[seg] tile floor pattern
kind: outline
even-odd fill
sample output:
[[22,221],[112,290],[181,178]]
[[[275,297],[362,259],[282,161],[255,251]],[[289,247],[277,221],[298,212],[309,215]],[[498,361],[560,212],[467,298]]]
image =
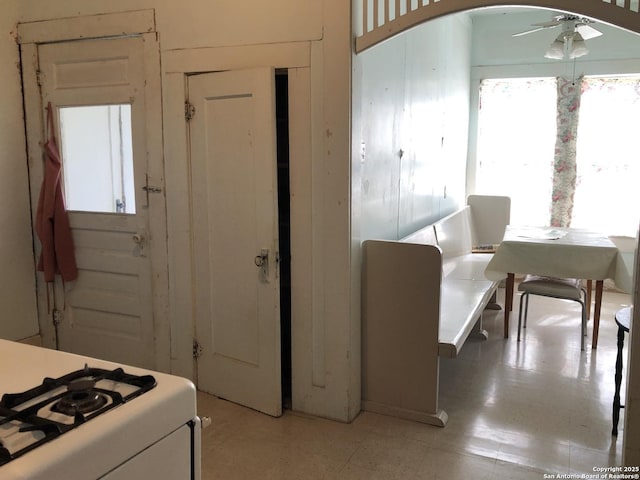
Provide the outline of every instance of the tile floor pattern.
[[620,465],[624,415],[622,410],[618,440],[611,436],[611,408],[613,395],[617,328],[614,321],[614,312],[631,301],[628,295],[606,292],[603,304],[598,349],[591,351],[592,320],[589,324],[585,353],[580,351],[579,307],[577,303],[531,296],[528,327],[521,343],[517,342],[517,297],[511,322],[511,338],[502,339],[502,312],[486,312],[483,326],[489,333],[489,340],[469,339],[458,358],[441,360],[440,406],[449,414],[448,426],[440,428],[363,411],[350,425],[288,411],[280,418],[273,418],[203,393],[198,394],[198,413],[212,418],[212,425],[203,431],[202,460],[202,479],[367,479],[499,479],[524,480],[545,478],[544,474],[590,474],[594,467]]

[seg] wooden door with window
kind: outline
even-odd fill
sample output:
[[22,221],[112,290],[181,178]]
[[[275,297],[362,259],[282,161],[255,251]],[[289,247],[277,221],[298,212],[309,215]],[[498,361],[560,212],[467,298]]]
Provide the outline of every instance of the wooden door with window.
[[[66,286],[56,279],[54,296],[39,274],[38,287],[41,326],[55,323],[57,342],[61,350],[148,368],[159,368],[159,364],[169,357],[169,348],[160,332],[165,330],[167,293],[166,220],[163,188],[158,44],[154,33],[127,37],[70,41],[35,45],[23,50],[23,63],[37,65],[35,72],[39,89],[39,99],[30,98],[37,90],[25,88],[27,116],[42,116],[49,101],[52,105],[62,163],[62,174],[66,206],[69,213],[79,274],[77,280]],[[28,131],[29,142],[44,142],[44,124],[41,131]],[[43,172],[37,169],[30,173],[32,188],[39,188]],[[28,119],[28,128],[38,123]],[[34,82],[32,78],[25,78],[25,83]]]

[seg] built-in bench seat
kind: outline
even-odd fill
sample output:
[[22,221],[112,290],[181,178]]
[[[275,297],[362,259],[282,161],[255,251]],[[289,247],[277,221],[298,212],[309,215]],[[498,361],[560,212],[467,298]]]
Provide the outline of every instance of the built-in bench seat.
[[[455,355],[449,356],[456,356],[462,346],[459,342],[464,342],[475,325],[478,332],[486,335],[481,325],[483,311],[494,299],[499,283],[486,278],[484,271],[492,257],[492,253],[472,253],[476,242],[473,209],[468,206],[437,222],[433,225],[438,245],[442,248],[443,260],[443,287],[441,295],[440,343],[449,343],[456,346]],[[453,341],[450,332],[457,332],[462,334],[455,336],[456,342]],[[448,283],[455,281],[453,288],[449,288]],[[461,301],[463,306],[458,306]]]
[[451,278],[446,278],[442,281],[441,290],[441,300],[438,339],[438,356],[454,358],[459,354],[464,343],[474,329],[481,335],[486,337],[486,333],[481,328],[482,313],[490,302],[497,287],[495,282],[479,280],[470,280]]
[[471,253],[474,242],[474,228],[471,208],[467,206],[458,211],[397,241],[366,240],[363,245],[363,409],[442,426],[446,425],[447,415],[438,405],[438,357],[456,357],[472,332],[484,333],[481,327],[482,313],[495,296],[499,283],[485,279],[484,270],[492,255],[488,253]]

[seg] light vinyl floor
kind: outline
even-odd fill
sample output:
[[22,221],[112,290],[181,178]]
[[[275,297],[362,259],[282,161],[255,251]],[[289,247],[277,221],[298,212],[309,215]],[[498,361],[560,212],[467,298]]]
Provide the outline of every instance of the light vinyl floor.
[[[469,339],[457,359],[441,359],[440,380],[440,406],[450,415],[447,427],[440,428],[363,411],[350,425],[286,410],[282,418],[273,418],[204,393],[198,393],[198,414],[211,417],[211,426],[202,431],[202,479],[453,479],[540,479],[563,474],[594,474],[594,468],[620,465],[624,417],[622,409],[617,439],[611,436],[611,423],[617,328],[614,319],[615,311],[631,302],[628,295],[605,291],[597,350],[591,350],[592,320],[588,323],[588,338],[584,352],[580,351],[579,305],[574,302],[530,296],[528,327],[520,343],[516,342],[518,297],[515,298],[509,340],[502,337],[502,311],[486,311],[483,326],[489,333],[489,340]],[[624,404],[625,364],[622,398]]]

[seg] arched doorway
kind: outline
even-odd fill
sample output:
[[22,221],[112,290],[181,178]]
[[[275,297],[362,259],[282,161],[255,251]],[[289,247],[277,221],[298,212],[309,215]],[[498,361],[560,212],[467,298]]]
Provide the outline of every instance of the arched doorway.
[[512,6],[516,5],[545,8],[555,10],[561,8],[566,11],[590,17],[633,31],[640,33],[640,10],[637,2],[625,0],[624,5],[614,2],[599,0],[568,0],[561,2],[550,0],[534,0],[527,2],[476,0],[462,0],[443,2],[426,2],[422,0],[382,0],[356,0],[355,5],[356,24],[356,53],[360,52],[414,26],[438,17],[467,10],[500,6]]
[[[428,20],[469,9],[493,6],[513,5],[514,2],[467,1],[438,2],[417,6],[423,1],[413,2],[398,1],[394,3],[387,0],[383,2],[359,1],[355,12],[362,19],[367,19],[359,24],[362,31],[356,42],[356,51],[361,52],[412,27]],[[626,29],[638,32],[640,28],[638,5],[627,2],[623,5],[596,0],[580,2],[562,2],[562,9],[594,18],[606,23],[617,25]],[[358,170],[369,161],[371,152],[369,145],[360,144],[355,127],[354,132],[354,152],[361,152],[360,158],[354,158],[354,179],[358,180]],[[625,447],[628,456],[632,451],[638,452],[639,446],[630,435],[640,427],[635,419],[629,418],[628,430],[625,430]],[[631,389],[640,382],[638,354],[631,358],[631,366],[629,373]],[[525,5],[548,9],[558,9],[558,2],[531,2]],[[629,456],[626,463],[630,465],[638,462]],[[374,185],[362,183],[361,188],[374,188]],[[361,206],[356,200],[354,207],[360,211]],[[358,68],[356,68],[355,84],[358,82]],[[395,68],[392,63],[387,68]],[[368,28],[376,24],[376,28]],[[633,345],[638,345],[638,340]],[[635,348],[635,353],[640,349]]]

